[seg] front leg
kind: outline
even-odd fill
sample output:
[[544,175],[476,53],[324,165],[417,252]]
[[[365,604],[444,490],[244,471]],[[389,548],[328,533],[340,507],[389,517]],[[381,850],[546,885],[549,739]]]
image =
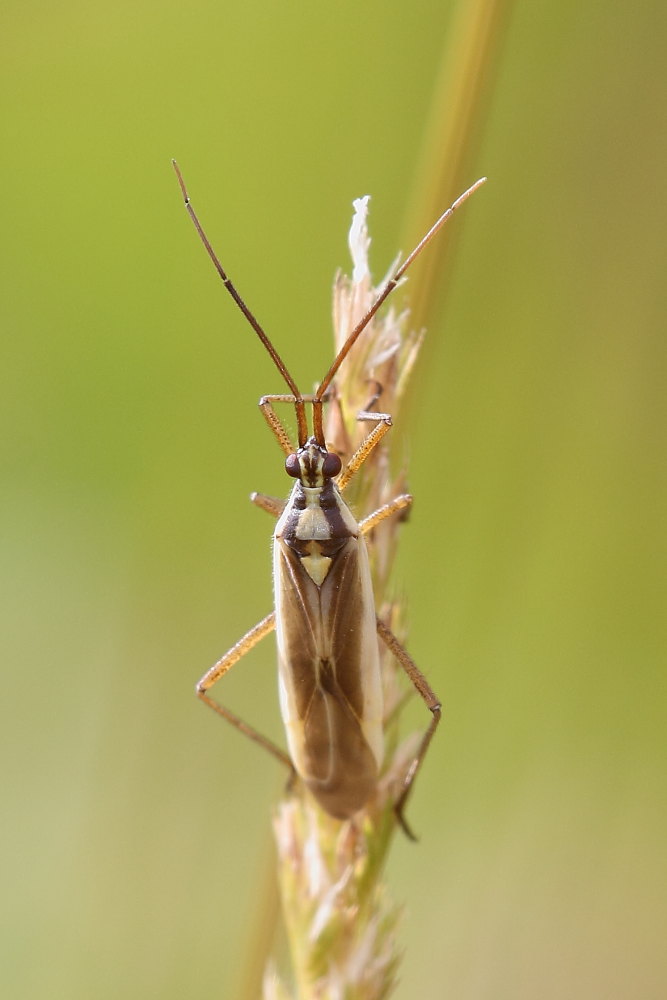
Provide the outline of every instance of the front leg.
[[357,415],[357,419],[364,421],[373,421],[377,423],[364,439],[350,459],[337,480],[338,489],[344,491],[355,474],[359,470],[373,450],[379,443],[392,426],[392,418],[390,414],[364,410]]
[[250,496],[251,502],[277,519],[281,516],[285,508],[286,504],[285,500],[261,493],[257,492],[253,492]]

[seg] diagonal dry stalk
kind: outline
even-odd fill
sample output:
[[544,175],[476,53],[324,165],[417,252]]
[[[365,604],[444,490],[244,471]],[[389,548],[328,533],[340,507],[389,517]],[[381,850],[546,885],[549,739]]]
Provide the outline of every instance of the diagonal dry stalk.
[[[513,0],[462,0],[452,12],[452,21],[443,46],[441,60],[425,122],[424,136],[412,186],[412,195],[407,209],[402,246],[411,246],[439,212],[466,184],[474,154],[481,141],[484,125],[493,96],[505,38],[513,7]],[[448,240],[437,240],[420,262],[419,278],[411,290],[410,305],[414,326],[431,328],[434,308],[444,301],[459,232],[450,232]]]
[[[399,744],[396,722],[406,690],[401,671],[387,650],[382,651],[386,728],[386,762],[376,795],[364,810],[349,821],[339,822],[324,814],[301,787],[279,805],[274,824],[282,902],[298,999],[308,1000],[379,1000],[388,996],[394,984],[398,958],[394,933],[398,916],[382,882],[383,866],[396,824],[393,806],[420,738],[419,732]],[[369,425],[356,417],[360,410],[377,409],[375,399],[380,393],[379,408],[396,416],[423,337],[408,330],[408,312],[389,307],[382,315],[373,318],[341,368],[327,414],[326,443],[346,460],[367,434]],[[352,279],[338,274],[334,289],[334,319],[336,351],[371,305],[385,281],[373,288],[368,265],[369,241],[366,224],[368,197],[357,201],[349,240],[354,266]],[[392,455],[397,439],[390,432],[364,463],[345,495],[360,517],[405,492],[405,471]],[[388,583],[400,526],[399,516],[384,520],[367,536],[377,607],[381,616],[400,637],[399,611],[388,598]],[[264,1000],[277,1000],[291,996],[272,968],[265,978]]]

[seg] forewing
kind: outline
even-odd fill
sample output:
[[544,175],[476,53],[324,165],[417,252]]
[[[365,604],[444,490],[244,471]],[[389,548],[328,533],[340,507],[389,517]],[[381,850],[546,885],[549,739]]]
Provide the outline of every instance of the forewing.
[[372,592],[364,542],[351,536],[335,556],[322,587],[316,587],[289,546],[277,539],[274,563],[281,704],[291,753],[295,766],[323,806],[334,815],[349,816],[368,800],[376,781],[382,752],[381,703],[378,652]]

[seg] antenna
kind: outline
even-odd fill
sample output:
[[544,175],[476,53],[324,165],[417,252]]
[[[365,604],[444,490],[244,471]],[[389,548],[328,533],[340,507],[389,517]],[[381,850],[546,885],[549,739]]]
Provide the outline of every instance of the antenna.
[[[313,430],[316,441],[321,447],[326,448],[323,427],[323,398],[340,367],[361,334],[416,258],[454,213],[488,178],[482,177],[455,200],[452,204],[439,218],[383,287],[371,306],[349,335],[320,384],[312,400],[313,410]],[[224,270],[204,231],[190,200],[182,174],[174,158],[172,162],[188,213],[206,250],[226,288],[256,333],[293,394],[298,430],[299,447],[304,447],[308,434],[305,412],[305,402],[293,378],[263,328],[243,300]]]
[[188,213],[206,250],[226,288],[260,339],[293,394],[297,421],[299,445],[301,447],[305,444],[307,437],[307,424],[305,414],[305,405],[301,393],[283,361],[260,324],[243,300],[224,270],[204,231],[191,203],[182,174],[176,160],[172,158],[172,163],[177,177]]

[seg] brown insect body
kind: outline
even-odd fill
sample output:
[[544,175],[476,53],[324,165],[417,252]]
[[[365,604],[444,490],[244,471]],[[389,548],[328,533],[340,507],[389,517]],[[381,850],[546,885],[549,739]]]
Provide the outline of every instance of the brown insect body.
[[[451,205],[390,278],[347,338],[312,398],[301,394],[278,352],[225,273],[194,212],[180,171],[174,163],[186,208],[224,285],[260,339],[290,389],[290,395],[264,396],[260,402],[261,411],[286,456],[286,470],[296,481],[286,504],[258,494],[252,499],[277,518],[273,558],[275,609],[239,640],[197,683],[197,695],[211,708],[299,774],[323,809],[336,818],[347,819],[369,803],[377,788],[383,754],[383,704],[379,649],[380,638],[397,659],[431,712],[431,720],[405,776],[393,809],[408,833],[402,814],[403,806],[442,714],[440,703],[421,672],[385,623],[377,618],[364,533],[408,507],[413,498],[402,494],[357,523],[343,497],[344,489],[391,426],[390,414],[362,411],[357,418],[375,423],[343,470],[338,456],[326,449],[323,427],[323,404],[337,372],[360,335],[416,257],[458,207],[485,179],[478,181]],[[274,628],[277,634],[280,703],[288,740],[289,755],[210,696],[209,690],[237,662]],[[295,407],[299,446],[295,449],[273,408],[272,402],[289,402]],[[313,435],[308,437],[305,403],[312,405]]]
[[366,544],[356,521],[331,477],[317,472],[334,458],[311,437],[295,455],[300,474],[274,533],[274,581],[281,709],[293,765],[324,809],[336,818],[348,818],[368,801],[374,791],[382,761],[383,748],[381,675],[372,586]]

